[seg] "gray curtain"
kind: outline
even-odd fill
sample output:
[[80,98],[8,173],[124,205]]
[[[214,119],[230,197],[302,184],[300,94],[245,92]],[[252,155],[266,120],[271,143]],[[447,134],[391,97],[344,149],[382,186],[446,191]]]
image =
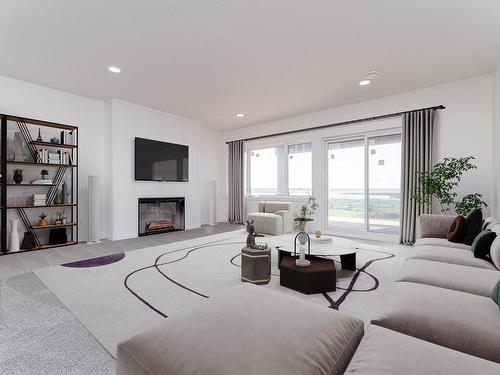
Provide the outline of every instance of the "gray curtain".
[[228,166],[229,190],[228,194],[229,198],[229,223],[244,223],[244,164],[244,141],[238,140],[229,143]]
[[400,243],[411,244],[415,243],[416,233],[416,226],[419,215],[431,212],[431,204],[417,203],[412,197],[412,192],[419,187],[416,172],[430,172],[432,168],[432,159],[433,139],[434,109],[423,110],[410,112],[403,115],[402,133],[401,196],[401,205],[400,212],[401,216],[400,229]]

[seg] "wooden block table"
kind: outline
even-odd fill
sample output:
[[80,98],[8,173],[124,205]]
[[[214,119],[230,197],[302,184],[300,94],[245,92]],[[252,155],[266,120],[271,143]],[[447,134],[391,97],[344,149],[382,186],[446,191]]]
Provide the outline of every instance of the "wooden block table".
[[305,294],[309,294],[336,291],[336,271],[335,264],[333,260],[312,256],[307,257],[311,264],[307,267],[300,267],[295,265],[296,256],[283,255],[279,266],[280,272],[280,285],[300,292]]
[[271,248],[263,249],[254,249],[246,247],[242,249],[241,258],[241,280],[245,282],[250,282],[256,284],[265,284],[269,283],[271,276]]

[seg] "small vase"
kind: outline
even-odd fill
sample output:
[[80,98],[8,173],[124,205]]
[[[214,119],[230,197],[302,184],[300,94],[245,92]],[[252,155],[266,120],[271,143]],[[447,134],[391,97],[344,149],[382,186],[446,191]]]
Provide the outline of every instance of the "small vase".
[[19,235],[17,229],[18,223],[18,219],[9,219],[10,224],[11,226],[11,230],[9,240],[9,251],[13,252],[14,251],[19,251]]
[[54,204],[61,204],[63,203],[63,199],[62,195],[60,191],[59,190],[56,194],[55,198],[54,199]]
[[43,180],[47,180],[48,179],[48,175],[46,174],[42,174],[41,176]]
[[46,218],[40,218],[39,221],[38,225],[41,226],[46,226],[47,224]]
[[16,184],[20,184],[23,180],[23,176],[22,173],[14,173],[13,178],[13,179]]

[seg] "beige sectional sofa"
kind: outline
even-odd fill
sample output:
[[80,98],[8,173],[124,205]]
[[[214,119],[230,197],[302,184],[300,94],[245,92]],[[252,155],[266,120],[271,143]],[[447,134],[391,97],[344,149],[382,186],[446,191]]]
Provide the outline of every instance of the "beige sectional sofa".
[[[446,241],[447,230],[455,217],[440,215],[422,215],[419,219],[419,238],[402,268],[399,276],[384,307],[374,319],[345,373],[350,374],[466,374],[474,373],[489,374],[500,374],[500,309],[490,297],[494,287],[500,278],[500,237],[496,238],[490,250],[494,262],[475,258],[469,246]],[[483,224],[483,229],[489,229],[500,234],[500,224],[488,217]]]
[[[360,320],[330,309],[256,286],[245,284],[230,288],[219,296],[180,317],[170,317],[164,323],[120,343],[117,349],[117,375],[161,374],[182,375],[201,373],[208,375],[265,374],[314,374],[323,375],[343,374],[381,375],[444,374],[500,374],[500,309],[490,297],[494,287],[500,278],[500,236],[492,245],[494,263],[474,257],[469,246],[449,243],[445,238],[452,217],[436,215],[421,215],[419,222],[419,238],[402,268],[399,278],[394,283],[391,295],[364,335],[364,324]],[[488,218],[483,226],[500,233],[500,224]]]

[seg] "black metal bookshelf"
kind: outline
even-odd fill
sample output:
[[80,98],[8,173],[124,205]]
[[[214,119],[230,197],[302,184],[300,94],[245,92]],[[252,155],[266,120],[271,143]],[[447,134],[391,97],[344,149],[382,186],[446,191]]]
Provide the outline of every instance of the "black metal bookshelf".
[[[0,135],[0,255],[1,255],[73,245],[78,243],[78,127],[74,126],[4,114],[0,114],[1,124]],[[14,252],[8,251],[8,239],[9,235],[7,231],[8,218],[11,211],[16,212],[19,219],[34,240],[35,246],[29,249],[21,249]],[[55,171],[52,183],[15,183],[9,180],[9,166],[18,165],[36,171],[36,168],[51,169]],[[56,208],[63,208],[71,210],[66,223],[41,225],[35,224],[30,216],[34,210],[52,210]],[[8,160],[8,136],[10,130],[20,133],[31,160]],[[13,189],[22,188],[23,193],[41,189],[47,188],[45,204],[9,203]],[[72,132],[74,139],[72,143],[54,143],[42,140],[34,140],[33,135],[43,128],[47,128],[50,133],[65,131]],[[71,162],[60,164],[43,162],[36,148],[41,147],[54,150],[63,150],[70,154]],[[38,233],[49,230],[62,228],[66,230],[67,242],[63,243],[43,243]],[[70,186],[69,202],[58,204],[54,202],[57,193],[63,181],[69,181],[64,177],[69,178]]]

